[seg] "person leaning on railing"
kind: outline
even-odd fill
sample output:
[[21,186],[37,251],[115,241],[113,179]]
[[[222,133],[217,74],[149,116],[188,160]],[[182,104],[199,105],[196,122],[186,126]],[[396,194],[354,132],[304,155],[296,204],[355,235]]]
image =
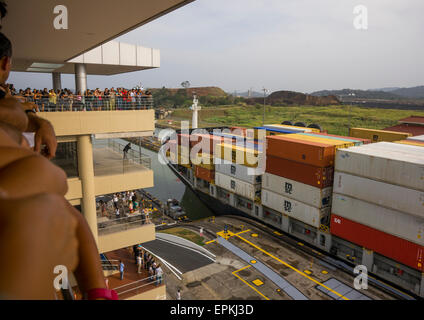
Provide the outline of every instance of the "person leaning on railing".
[[39,150],[44,140],[49,147],[48,157],[53,158],[57,144],[52,126],[44,120],[37,121],[37,116],[24,113],[25,104],[12,97],[5,84],[11,69],[12,46],[7,37],[0,33],[0,200],[0,283],[0,296],[4,299],[54,299],[55,295],[53,284],[55,266],[64,265],[75,274],[80,290],[92,299],[101,298],[117,298],[116,294],[106,289],[98,251],[93,236],[83,216],[64,199],[67,189],[66,176],[64,172],[38,153],[21,143],[22,133],[34,123],[43,125],[34,128],[36,132],[36,141]]

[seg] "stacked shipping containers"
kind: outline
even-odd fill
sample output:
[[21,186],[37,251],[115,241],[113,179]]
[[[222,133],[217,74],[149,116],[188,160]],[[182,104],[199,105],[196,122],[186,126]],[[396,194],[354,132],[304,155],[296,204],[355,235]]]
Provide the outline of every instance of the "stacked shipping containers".
[[223,143],[218,145],[219,151],[214,155],[218,158],[215,161],[216,174],[215,172],[215,184],[220,187],[244,198],[256,202],[260,202],[261,190],[261,173],[257,172],[258,163],[259,159],[258,158],[261,153],[258,149],[259,145],[255,148],[244,147],[230,144]]
[[335,154],[337,146],[349,146],[355,143],[346,141],[317,138],[295,134],[283,136],[273,136],[267,137],[267,159],[266,172],[263,178],[262,189],[262,203],[264,207],[265,214],[267,207],[316,228],[329,223],[333,179]]
[[420,271],[424,270],[424,148],[415,146],[384,142],[352,148],[338,150],[336,157],[333,202],[331,224],[331,234],[376,252],[388,258]]

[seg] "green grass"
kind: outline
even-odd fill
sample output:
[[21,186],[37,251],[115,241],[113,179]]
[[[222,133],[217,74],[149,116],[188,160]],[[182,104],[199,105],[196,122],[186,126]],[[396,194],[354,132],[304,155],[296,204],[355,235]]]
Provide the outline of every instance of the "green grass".
[[[280,123],[287,120],[298,122],[304,122],[308,125],[314,123],[319,124],[324,130],[328,130],[329,134],[348,135],[349,120],[352,127],[383,129],[397,124],[398,120],[413,115],[424,116],[424,111],[369,108],[342,106],[337,105],[335,106],[326,106],[322,107],[314,106],[266,107],[265,124]],[[201,109],[199,122],[201,126],[219,125],[252,127],[262,125],[263,113],[263,106],[224,106],[222,107],[212,107]],[[174,114],[178,120],[185,119],[191,119],[191,110],[178,110],[177,114]]]
[[183,238],[201,246],[205,245],[204,244],[204,238],[200,236],[194,232],[183,228],[177,227],[178,228],[173,228],[162,231],[160,232],[162,233],[171,234]]

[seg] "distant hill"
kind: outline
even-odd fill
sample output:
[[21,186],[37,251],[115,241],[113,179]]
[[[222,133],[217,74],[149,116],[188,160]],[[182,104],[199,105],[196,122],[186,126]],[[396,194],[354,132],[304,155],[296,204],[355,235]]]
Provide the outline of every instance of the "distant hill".
[[194,93],[196,93],[198,97],[210,96],[217,97],[226,97],[227,93],[220,88],[218,87],[195,87],[191,88],[158,88],[148,89],[154,94],[160,91],[166,91],[167,94],[171,96],[176,95],[177,93],[185,95],[189,97],[192,97]]
[[[341,104],[339,100],[335,95],[319,96],[314,96],[292,91],[277,91],[269,95],[266,100],[266,104],[279,106],[284,105],[304,105],[317,106],[334,105]],[[263,98],[252,98],[246,100],[248,104],[263,103]]]
[[[393,87],[381,88],[366,90],[345,89],[341,90],[324,90],[311,93],[311,95],[318,96],[334,95],[338,96],[343,99],[346,98],[353,99],[379,99],[392,100],[413,99],[424,99],[424,86],[418,86],[416,87],[405,88]],[[355,93],[355,97],[350,96],[351,93]]]
[[[323,96],[334,95],[338,97],[343,100],[347,98],[350,99],[376,99],[395,100],[402,99],[403,97],[392,92],[378,91],[359,90],[345,89],[340,90],[324,90],[311,93],[312,96]],[[353,97],[352,92],[354,95]]]
[[407,98],[414,99],[423,99],[424,97],[424,86],[416,86],[418,87],[405,88],[401,88],[391,91],[391,93]]

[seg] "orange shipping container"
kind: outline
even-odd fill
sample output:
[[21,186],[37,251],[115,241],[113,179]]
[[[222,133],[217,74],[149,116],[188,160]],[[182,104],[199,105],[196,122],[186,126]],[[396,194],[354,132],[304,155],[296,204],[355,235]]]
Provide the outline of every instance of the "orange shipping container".
[[209,182],[212,183],[214,182],[215,176],[215,171],[213,170],[208,170],[204,168],[197,166],[195,166],[195,175],[196,177]]
[[266,158],[266,172],[282,177],[283,177],[302,183],[323,189],[324,188],[330,187],[333,185],[334,175],[334,167],[325,167],[325,168],[301,163],[285,159],[275,157],[268,155]]
[[319,167],[326,167],[334,165],[335,154],[335,150],[334,146],[312,141],[303,140],[299,140],[284,136],[267,136],[267,156],[271,156],[285,159],[299,162],[301,163],[313,165]]

